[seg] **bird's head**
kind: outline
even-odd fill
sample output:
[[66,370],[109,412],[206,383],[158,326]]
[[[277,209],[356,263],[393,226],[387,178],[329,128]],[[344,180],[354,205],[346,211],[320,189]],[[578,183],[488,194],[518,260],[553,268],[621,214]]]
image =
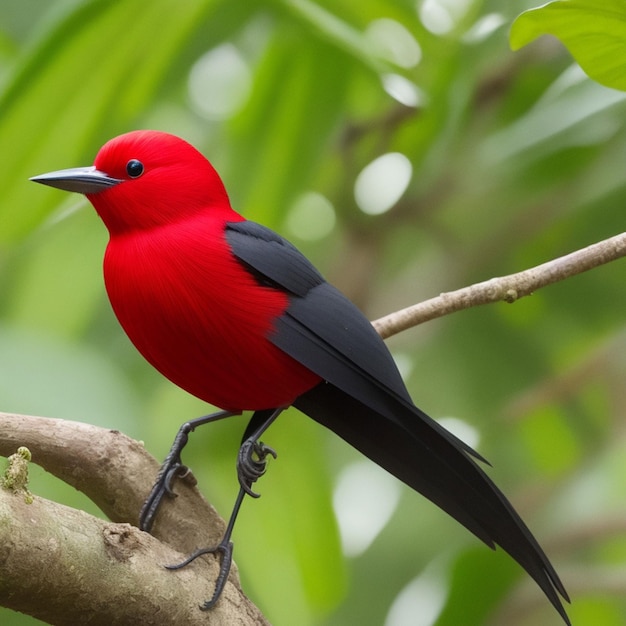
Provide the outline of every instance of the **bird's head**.
[[210,210],[231,212],[227,194],[219,176],[207,159],[189,143],[171,134],[155,131],[133,131],[110,140],[98,152],[93,166],[56,171],[31,178],[31,180],[64,190],[86,194],[112,235],[138,230],[144,230],[185,219],[199,212]]

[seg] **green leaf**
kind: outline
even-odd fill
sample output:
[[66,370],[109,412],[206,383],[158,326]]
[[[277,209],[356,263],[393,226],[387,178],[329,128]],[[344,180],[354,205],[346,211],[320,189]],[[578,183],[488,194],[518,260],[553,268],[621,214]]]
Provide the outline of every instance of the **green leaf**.
[[517,50],[543,34],[550,34],[560,39],[583,69],[592,78],[605,86],[626,91],[626,2],[622,0],[558,0],[540,7],[526,11],[519,16],[513,23],[510,34],[510,44],[513,50]]

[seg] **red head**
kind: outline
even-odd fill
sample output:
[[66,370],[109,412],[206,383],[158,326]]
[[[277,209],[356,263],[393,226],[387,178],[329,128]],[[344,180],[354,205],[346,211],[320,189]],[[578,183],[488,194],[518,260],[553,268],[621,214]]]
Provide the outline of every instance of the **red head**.
[[175,222],[207,209],[231,212],[227,194],[219,176],[207,159],[189,143],[171,134],[155,131],[135,131],[117,137],[106,143],[97,154],[94,167],[65,170],[35,177],[31,180],[63,189],[84,193],[93,205],[112,235],[121,234],[134,230],[145,230],[157,226]]

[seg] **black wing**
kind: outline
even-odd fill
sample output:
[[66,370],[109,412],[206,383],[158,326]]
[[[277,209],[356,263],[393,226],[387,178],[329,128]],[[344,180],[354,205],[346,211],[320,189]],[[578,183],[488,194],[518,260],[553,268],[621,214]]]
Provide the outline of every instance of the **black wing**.
[[387,347],[369,322],[349,300],[327,282],[298,250],[273,231],[252,222],[238,222],[227,225],[226,236],[234,254],[262,283],[288,292],[291,296],[289,307],[276,323],[274,332],[269,338],[275,345],[316,373],[326,381],[298,398],[294,406],[333,431],[368,457],[435,503],[493,549],[497,543],[521,564],[535,580],[564,619],[569,624],[557,591],[567,600],[567,594],[553,567],[529,530],[503,494],[471,457],[482,458],[467,445],[449,433],[414,405]]

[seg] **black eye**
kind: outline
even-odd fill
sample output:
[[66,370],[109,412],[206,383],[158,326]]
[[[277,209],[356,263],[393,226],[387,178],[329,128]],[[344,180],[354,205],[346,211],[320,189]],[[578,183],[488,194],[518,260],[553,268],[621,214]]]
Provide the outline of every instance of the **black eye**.
[[144,170],[144,166],[139,160],[135,159],[131,159],[126,166],[126,172],[130,178],[138,178],[143,174]]

